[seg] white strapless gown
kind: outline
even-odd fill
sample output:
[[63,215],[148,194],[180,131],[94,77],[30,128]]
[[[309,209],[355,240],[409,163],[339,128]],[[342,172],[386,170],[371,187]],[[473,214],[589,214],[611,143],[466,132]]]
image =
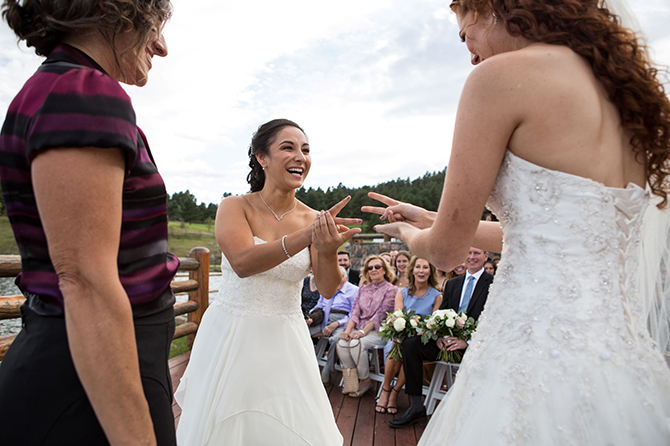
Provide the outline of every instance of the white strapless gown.
[[487,206],[500,218],[504,232],[504,245],[501,262],[478,326],[454,384],[432,417],[419,443],[424,446],[445,445],[473,446],[486,445],[578,446],[589,445],[670,445],[670,370],[648,335],[641,305],[637,300],[634,273],[637,267],[640,223],[649,199],[643,190],[632,184],[624,189],[607,187],[591,180],[537,166],[507,151]]
[[[222,278],[218,299],[212,303],[205,313],[195,341],[188,366],[174,397],[182,409],[177,432],[179,446],[215,445],[220,446],[301,446],[342,446],[343,439],[336,425],[331,407],[321,380],[313,345],[300,308],[302,282],[310,268],[310,252],[306,249],[267,272],[243,279],[237,277],[224,255],[222,263]],[[256,237],[255,244],[266,243]]]

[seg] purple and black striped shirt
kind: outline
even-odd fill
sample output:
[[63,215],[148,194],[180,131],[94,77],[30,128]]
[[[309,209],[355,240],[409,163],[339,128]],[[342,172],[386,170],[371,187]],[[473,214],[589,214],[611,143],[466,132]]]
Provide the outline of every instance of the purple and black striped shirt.
[[128,295],[135,317],[150,316],[173,305],[174,297],[169,285],[179,266],[178,258],[167,252],[167,221],[165,185],[156,167],[144,135],[137,126],[131,100],[115,79],[110,76],[92,59],[75,48],[63,44],[56,47],[38,70],[27,82],[11,104],[0,134],[0,179],[7,211],[21,255],[22,272],[15,281],[27,298],[31,308],[43,315],[62,315],[63,298],[58,285],[58,278],[49,257],[46,238],[37,208],[31,180],[31,161],[46,150],[68,147],[121,148],[126,155],[126,170],[123,185],[122,221],[118,259],[120,281]]

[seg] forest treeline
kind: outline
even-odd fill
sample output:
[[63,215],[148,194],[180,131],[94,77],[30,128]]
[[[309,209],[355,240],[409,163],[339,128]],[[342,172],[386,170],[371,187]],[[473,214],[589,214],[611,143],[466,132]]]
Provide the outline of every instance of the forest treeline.
[[[342,212],[341,216],[358,217],[363,219],[363,232],[372,232],[372,227],[380,221],[377,216],[361,213],[360,208],[365,205],[379,204],[366,196],[369,191],[373,191],[432,210],[437,210],[444,182],[445,170],[438,172],[427,173],[421,177],[413,180],[408,179],[398,179],[371,186],[365,186],[357,188],[349,188],[340,183],[338,186],[326,188],[301,188],[296,191],[296,197],[308,206],[316,210],[327,209],[350,194],[352,199]],[[168,197],[168,218],[172,221],[177,221],[209,223],[215,220],[217,205],[212,203],[208,205],[202,203],[198,204],[195,196],[187,190]],[[227,193],[223,197],[231,194]]]
[[371,186],[365,186],[357,188],[348,188],[341,183],[335,187],[330,187],[325,190],[311,188],[307,189],[301,188],[296,192],[296,197],[310,207],[317,210],[326,210],[350,194],[352,198],[340,214],[342,216],[363,218],[362,233],[373,233],[372,227],[380,222],[377,215],[365,214],[360,211],[361,207],[365,205],[380,205],[380,203],[367,197],[367,193],[373,191],[399,200],[417,205],[429,210],[437,210],[442,192],[446,169],[438,172],[429,172],[415,180],[405,179],[398,179]]

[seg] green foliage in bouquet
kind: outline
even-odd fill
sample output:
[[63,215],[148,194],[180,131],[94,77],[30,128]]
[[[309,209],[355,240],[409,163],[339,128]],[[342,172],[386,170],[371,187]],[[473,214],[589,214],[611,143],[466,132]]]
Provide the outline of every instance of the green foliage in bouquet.
[[405,308],[392,313],[388,313],[386,321],[381,325],[379,333],[380,338],[387,340],[393,340],[393,345],[389,355],[389,359],[398,361],[402,360],[402,341],[408,337],[414,336],[418,334],[418,330],[422,325],[420,316],[416,315],[414,311],[409,311]]
[[[472,334],[476,329],[477,322],[472,317],[468,317],[464,312],[458,313],[451,309],[438,310],[424,320],[420,328],[422,344],[426,344],[431,340],[436,340],[443,337],[453,337],[467,341],[471,339]],[[460,363],[462,359],[462,352],[457,350],[455,351],[448,351],[445,349],[439,353],[437,360],[453,363]]]

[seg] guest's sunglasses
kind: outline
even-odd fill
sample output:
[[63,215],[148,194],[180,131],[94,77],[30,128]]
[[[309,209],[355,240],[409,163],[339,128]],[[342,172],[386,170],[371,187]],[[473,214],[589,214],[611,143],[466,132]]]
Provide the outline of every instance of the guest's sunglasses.
[[370,271],[374,270],[373,269],[377,270],[382,269],[382,265],[370,265],[366,268]]

